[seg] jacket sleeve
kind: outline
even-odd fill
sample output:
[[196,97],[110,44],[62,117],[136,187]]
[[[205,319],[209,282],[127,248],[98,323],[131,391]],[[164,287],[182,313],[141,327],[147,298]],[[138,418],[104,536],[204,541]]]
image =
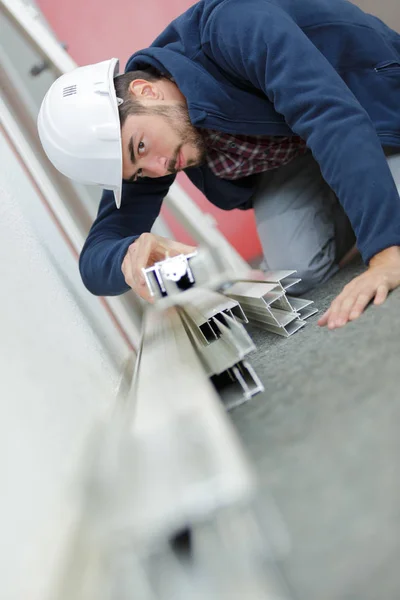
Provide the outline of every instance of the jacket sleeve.
[[126,283],[121,268],[122,263],[128,248],[132,242],[144,232],[149,232],[160,211],[162,202],[175,178],[173,175],[154,179],[146,178],[138,182],[132,183],[123,183],[121,207],[117,209],[115,204],[113,192],[104,190],[101,200],[97,217],[93,224],[80,254],[79,267],[83,283],[90,292],[96,295],[111,296],[122,294],[130,289]]
[[400,199],[375,128],[367,113],[328,61],[287,13],[269,1],[251,0],[223,0],[209,15],[203,30],[203,49],[219,66],[235,77],[239,77],[263,91],[294,132],[304,139],[319,164],[324,178],[336,194],[351,222],[357,237],[357,245],[366,263],[378,252],[392,245],[400,245]]

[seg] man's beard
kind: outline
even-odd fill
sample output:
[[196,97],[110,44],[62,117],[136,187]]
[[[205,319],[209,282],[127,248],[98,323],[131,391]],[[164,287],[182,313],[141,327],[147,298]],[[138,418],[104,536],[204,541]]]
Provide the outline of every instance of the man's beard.
[[187,108],[183,105],[165,107],[157,106],[157,114],[164,116],[174,131],[177,132],[181,142],[175,150],[174,155],[168,165],[168,171],[175,174],[177,165],[179,154],[184,145],[188,145],[195,149],[196,153],[196,157],[187,161],[186,167],[198,166],[204,162],[206,157],[206,147],[204,139],[201,133],[192,125]]

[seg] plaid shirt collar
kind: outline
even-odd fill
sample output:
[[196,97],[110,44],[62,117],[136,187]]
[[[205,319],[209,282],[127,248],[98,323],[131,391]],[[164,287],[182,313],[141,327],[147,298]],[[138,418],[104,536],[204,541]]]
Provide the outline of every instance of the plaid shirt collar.
[[289,162],[297,156],[304,154],[307,150],[305,142],[298,136],[291,137],[257,136],[234,135],[205,129],[203,133],[207,148],[207,154],[206,161],[209,167],[217,177],[232,180],[246,177],[255,173],[259,173],[278,168]]

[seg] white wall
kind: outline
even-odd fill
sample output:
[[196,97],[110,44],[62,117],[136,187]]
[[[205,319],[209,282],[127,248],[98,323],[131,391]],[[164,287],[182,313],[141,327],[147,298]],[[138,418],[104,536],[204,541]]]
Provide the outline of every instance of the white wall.
[[97,416],[113,403],[122,367],[128,355],[128,348],[98,298],[92,297],[81,284],[76,260],[4,137],[0,135],[0,161],[2,172],[0,180],[0,486],[0,598],[6,600],[44,600],[61,548],[61,541],[68,525],[73,495],[72,483],[80,462],[87,437]]

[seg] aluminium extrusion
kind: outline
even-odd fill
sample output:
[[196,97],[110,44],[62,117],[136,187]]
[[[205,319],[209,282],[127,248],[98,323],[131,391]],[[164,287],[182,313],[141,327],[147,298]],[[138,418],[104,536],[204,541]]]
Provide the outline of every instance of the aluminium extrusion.
[[[238,439],[201,364],[184,327],[177,308],[169,308],[165,311],[149,308],[145,316],[142,341],[131,389],[124,384],[114,418],[102,428],[104,436],[96,436],[87,464],[86,479],[81,478],[83,499],[55,598],[59,600],[130,600],[134,596],[144,600],[230,600],[235,597],[251,600],[283,600],[283,584],[274,565],[275,558],[264,532],[255,507],[255,479]],[[132,364],[127,368],[126,383],[130,381]],[[252,384],[242,371],[241,375],[250,389]]]
[[176,308],[170,308],[166,311],[148,310],[145,318],[142,345],[138,359],[139,363],[133,392],[136,398],[136,407],[131,429],[140,460],[132,471],[138,492],[132,507],[142,517],[135,522],[137,539],[168,536],[186,527],[188,522],[207,517],[210,512],[222,509],[227,505],[246,503],[252,495],[254,483],[248,465],[243,456],[232,428],[228,422],[217,395],[190,340]]
[[217,319],[212,319],[214,328],[217,333],[217,338],[209,344],[203,344],[201,336],[198,335],[198,329],[184,309],[182,309],[181,315],[191,340],[196,350],[201,357],[206,369],[207,375],[210,376],[221,373],[232,367],[241,360],[249,353],[255,349],[255,346],[248,334],[241,332],[240,328],[232,329]]
[[221,337],[208,345],[204,345],[195,341],[193,341],[204,365],[205,371],[209,378],[216,374],[220,374],[226,371],[240,361],[244,357],[243,353],[224,336],[222,334]]
[[317,313],[318,313],[318,309],[314,306],[308,306],[299,310],[299,315],[302,320],[306,320]]
[[218,339],[219,333],[216,329],[211,319],[209,319],[202,314],[196,307],[191,304],[184,304],[183,316],[189,318],[192,323],[192,330],[194,335],[198,336],[203,344],[207,345]]
[[[247,568],[236,565],[237,572],[232,573],[232,560],[229,549],[221,547],[222,566],[218,572],[211,573],[213,564],[212,556],[219,540],[212,536],[205,539],[204,554],[199,557],[196,542],[206,525],[212,531],[218,530],[218,522],[224,515],[235,514],[227,525],[235,528],[254,499],[254,476],[242,452],[236,436],[203,369],[177,309],[170,307],[166,311],[148,310],[144,324],[143,339],[135,381],[136,409],[131,428],[134,450],[129,470],[132,481],[132,491],[127,518],[121,531],[127,526],[135,539],[134,547],[151,547],[150,554],[158,551],[161,555],[152,569],[165,562],[163,576],[168,589],[160,588],[160,598],[176,597],[169,585],[180,589],[182,598],[231,598],[235,589],[242,589],[243,597],[267,600],[260,582],[260,571],[247,552],[254,556],[254,542],[249,531],[245,545],[240,552]],[[199,567],[208,569],[203,580],[198,580],[194,588],[190,586],[190,577],[199,572]],[[183,536],[188,538],[182,559],[175,543]],[[245,373],[240,373],[250,395],[255,384],[248,380]],[[220,532],[223,540],[230,530],[223,528]],[[189,549],[191,535],[195,543],[193,550]],[[154,376],[154,364],[158,365],[157,377]],[[252,578],[247,578],[248,566],[252,572]],[[203,595],[196,592],[199,585]],[[214,585],[209,589],[210,578]]]
[[273,283],[269,283],[246,281],[241,281],[234,284],[225,290],[225,294],[239,302],[251,324],[255,325],[284,337],[288,337],[303,327],[304,323],[299,312],[296,311],[290,301],[287,299],[286,294],[280,287],[279,281]]
[[298,283],[302,280],[293,276],[296,272],[296,270],[278,270],[276,271],[267,271],[263,272],[264,280],[268,282],[272,282],[280,284],[284,290],[288,289],[297,283]]
[[220,334],[219,330],[216,328],[212,318],[207,317],[194,306],[190,304],[184,304],[183,307],[182,316],[190,319],[192,326],[192,330],[194,335],[198,336],[204,345],[210,344],[219,338]]
[[215,340],[208,344],[204,344],[201,337],[198,333],[198,329],[185,311],[181,311],[181,317],[185,326],[188,335],[204,366],[205,372],[209,378],[216,373],[220,373],[224,371],[240,360],[244,355],[234,343],[224,335],[221,335],[220,330],[215,330],[217,331]]
[[[219,332],[216,328],[213,319],[215,318],[232,328],[231,321],[235,321],[239,325],[248,322],[243,309],[237,301],[211,290],[200,288],[194,288],[176,298],[175,304],[181,306],[200,330],[208,342],[210,342],[219,337]],[[242,328],[238,327],[237,330],[246,331]]]
[[246,317],[239,303],[235,300],[222,294],[212,290],[201,288],[197,288],[197,289],[182,297],[181,305],[185,305],[190,304],[190,306],[195,307],[208,319],[209,319],[215,316],[219,313],[228,315],[242,323],[246,323]]
[[236,342],[238,342],[246,348],[247,348],[245,352],[246,354],[256,349],[255,345],[252,339],[243,325],[224,311],[218,315],[214,318],[219,321],[218,325],[220,329],[225,330],[227,335],[235,338]]
[[197,317],[199,326],[203,322],[219,314],[227,314],[236,320],[240,323],[246,323],[246,317],[240,305],[236,300],[217,292],[199,287],[194,287],[170,299],[165,298],[157,305],[163,310],[169,306],[180,306],[184,307],[188,306],[200,316]]
[[249,282],[259,283],[261,282],[275,284],[280,291],[285,291],[297,283],[301,281],[301,279],[293,276],[297,271],[264,271],[260,269],[250,269],[247,273],[243,274],[244,273],[232,277],[231,282],[244,282],[251,283]]
[[[140,454],[129,427],[130,417],[129,398],[119,405],[110,418],[97,426],[90,436],[79,478],[80,489],[75,501],[69,536],[65,543],[52,598],[59,600],[130,600],[134,597],[143,600],[230,600],[235,597],[251,600],[283,600],[284,585],[275,567],[275,561],[280,550],[274,546],[277,536],[285,538],[283,551],[287,552],[287,532],[284,523],[278,521],[278,531],[266,530],[266,517],[275,526],[277,514],[273,502],[267,497],[267,510],[260,511],[255,502],[233,504],[207,514],[204,519],[187,521],[184,528],[172,531],[170,536],[138,537],[135,525],[148,507],[138,505],[142,491],[137,485],[135,467],[147,457]],[[158,476],[168,483],[163,471],[163,456],[155,472],[147,472],[147,486]],[[142,470],[149,466],[144,462]]]
[[248,318],[256,313],[261,321],[263,314],[265,322],[284,327],[285,325],[299,316],[293,309],[289,302],[282,300],[285,296],[285,292],[276,292],[275,284],[247,282],[239,282],[234,284],[229,289],[225,290],[225,294],[239,302]]
[[304,327],[306,323],[302,319],[298,319],[291,321],[288,325],[284,326],[280,326],[271,324],[259,319],[255,317],[249,317],[249,323],[257,327],[259,327],[269,332],[274,333],[283,337],[289,337]]
[[[223,311],[208,319],[195,307],[190,304],[185,304],[181,306],[181,315],[183,319],[188,319],[191,333],[204,345],[212,343],[221,336],[221,325],[226,325],[228,334],[236,338],[244,344],[248,344],[254,350],[254,345],[249,335],[241,323],[236,320],[228,311]],[[233,333],[229,332],[233,329]]]
[[245,331],[242,324],[249,322],[242,308],[238,302],[221,294],[200,288],[196,288],[188,293],[182,295],[179,299],[179,304],[204,336],[207,341],[211,342],[220,336],[220,332],[216,326],[214,320],[216,319],[220,322],[225,323],[230,329],[234,328],[233,322],[237,324],[236,331],[241,332]]
[[313,301],[298,297],[288,296],[287,298],[289,302],[295,311],[296,310],[299,314],[301,319],[305,320],[318,312],[318,310],[315,306]]
[[242,360],[220,374],[212,376],[212,381],[219,392],[225,408],[229,411],[241,405],[265,389],[262,383],[251,364],[246,360]]
[[299,313],[295,312],[290,312],[284,311],[277,309],[269,309],[269,314],[265,310],[254,307],[244,305],[244,309],[246,313],[249,320],[259,320],[264,322],[268,324],[274,325],[280,327],[285,327],[295,320],[300,318]]
[[286,311],[293,312],[297,312],[293,306],[290,302],[288,297],[287,297],[285,292],[276,292],[272,291],[265,294],[265,299],[270,300],[274,308]]
[[203,363],[207,373],[220,393],[221,398],[227,410],[231,409],[247,401],[260,392],[264,391],[264,387],[253,368],[244,357],[256,347],[242,325],[230,317],[221,313],[218,318],[213,319],[215,331],[219,332],[218,339],[208,344],[204,344],[197,325],[191,319],[185,309],[181,309],[181,314],[189,335]]
[[209,343],[220,336],[214,325],[212,319],[215,317],[223,320],[225,316],[235,321],[239,324],[246,323],[247,319],[241,306],[237,301],[211,290],[197,287],[194,287],[187,290],[183,293],[175,294],[169,297],[160,298],[156,305],[160,310],[164,310],[169,306],[179,306],[183,307],[192,320],[197,326],[204,339],[205,343]]
[[[282,295],[285,293],[278,283],[274,283],[259,281],[252,281],[242,280],[236,282],[223,290],[224,295],[235,298],[239,298],[250,301],[254,299],[254,302],[261,305],[270,303],[267,294],[274,292]],[[272,297],[275,301],[276,296]]]

